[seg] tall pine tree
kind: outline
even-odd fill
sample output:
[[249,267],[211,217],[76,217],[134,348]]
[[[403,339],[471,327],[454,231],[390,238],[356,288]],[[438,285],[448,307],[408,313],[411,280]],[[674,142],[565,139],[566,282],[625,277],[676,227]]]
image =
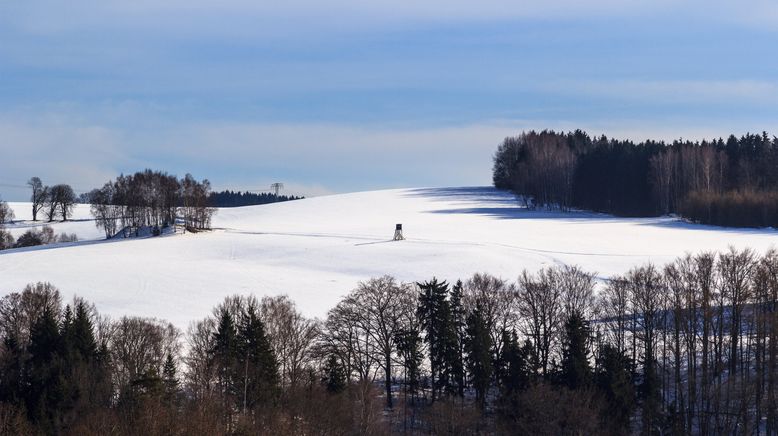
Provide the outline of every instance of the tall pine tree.
[[447,330],[449,326],[449,306],[447,298],[448,290],[448,282],[439,282],[435,277],[430,281],[418,284],[421,290],[417,312],[429,350],[430,368],[432,383],[432,400],[434,401],[442,387],[447,386],[449,372],[445,365],[448,346]]
[[503,346],[497,361],[497,378],[500,389],[500,402],[501,414],[516,421],[520,412],[519,407],[519,394],[529,387],[532,370],[530,362],[531,350],[531,342],[527,341],[524,346],[520,346],[515,331],[509,333],[503,330],[502,335]]
[[222,309],[220,313],[216,332],[214,333],[212,355],[214,360],[222,402],[225,412],[229,416],[233,405],[239,393],[238,378],[236,373],[238,340],[236,327],[232,316],[227,309]]
[[424,354],[421,349],[422,341],[419,333],[417,329],[412,328],[407,330],[402,330],[395,335],[395,342],[403,364],[406,395],[410,393],[411,399],[411,404],[415,403],[420,381],[420,370]]
[[322,384],[329,393],[336,394],[344,391],[347,385],[345,370],[335,354],[330,354],[324,366],[323,371]]
[[63,343],[56,317],[50,308],[46,307],[40,317],[33,323],[30,333],[30,343],[29,347],[30,357],[25,383],[26,391],[25,397],[28,416],[46,434],[56,433],[60,415],[60,407],[64,399],[63,390],[63,377],[61,361],[61,355],[63,351]]
[[634,409],[635,401],[634,374],[633,366],[628,356],[618,350],[618,348],[609,344],[603,344],[598,351],[598,361],[596,377],[596,386],[604,395],[607,406],[607,416],[602,422],[610,422],[614,434],[624,434],[629,433],[630,423],[630,418]]
[[485,410],[486,397],[490,384],[493,366],[492,361],[492,345],[486,319],[483,315],[482,309],[479,303],[467,319],[467,335],[466,340],[467,364],[471,379],[472,384],[476,392],[476,403],[481,410]]
[[241,363],[239,370],[241,370],[242,406],[244,410],[252,410],[259,405],[266,405],[272,403],[278,395],[279,385],[278,364],[274,353],[266,334],[263,323],[258,316],[256,307],[250,303],[243,314],[238,337],[238,343],[237,350],[239,359]]
[[451,290],[448,323],[446,331],[447,343],[446,363],[445,366],[449,368],[450,373],[449,384],[449,393],[463,397],[465,386],[464,349],[464,341],[466,322],[466,316],[463,304],[463,284],[459,279]]
[[592,373],[589,361],[589,353],[588,349],[590,333],[589,324],[577,310],[570,315],[565,322],[564,329],[562,357],[561,366],[560,381],[569,388],[574,390],[590,384]]

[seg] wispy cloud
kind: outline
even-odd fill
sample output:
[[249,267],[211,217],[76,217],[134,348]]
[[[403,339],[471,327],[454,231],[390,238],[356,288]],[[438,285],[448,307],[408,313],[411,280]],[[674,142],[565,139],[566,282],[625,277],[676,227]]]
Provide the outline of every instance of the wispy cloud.
[[3,160],[0,184],[21,184],[33,174],[52,182],[66,181],[83,191],[119,173],[150,167],[210,178],[218,188],[255,189],[278,179],[301,195],[398,186],[490,183],[491,154],[502,137],[527,129],[583,129],[636,140],[710,137],[772,128],[778,115],[778,61],[770,57],[778,28],[778,6],[766,1],[595,0],[591,1],[432,0],[419,2],[336,0],[331,1],[295,0],[289,2],[148,0],[89,2],[87,1],[0,2],[0,154]]
[[673,104],[682,103],[705,104],[717,103],[722,104],[773,104],[778,98],[778,82],[761,80],[740,79],[726,80],[652,80],[613,79],[609,80],[582,80],[552,81],[541,84],[541,88],[551,92],[582,95],[592,98],[606,98],[630,101]]

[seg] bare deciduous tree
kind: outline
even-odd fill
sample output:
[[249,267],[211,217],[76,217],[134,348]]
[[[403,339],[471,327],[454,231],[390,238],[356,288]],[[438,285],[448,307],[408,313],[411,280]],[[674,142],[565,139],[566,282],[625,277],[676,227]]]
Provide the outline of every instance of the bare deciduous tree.
[[47,200],[49,193],[49,188],[43,184],[40,178],[36,177],[32,177],[27,183],[32,191],[30,199],[32,204],[32,215],[33,221],[37,221],[38,212],[43,208]]
[[130,389],[132,382],[151,375],[160,375],[167,355],[178,356],[180,349],[180,332],[171,324],[156,319],[135,317],[124,317],[114,323],[109,344],[109,349],[114,361],[114,374],[116,386],[121,390]]
[[11,337],[20,342],[25,343],[29,340],[30,328],[46,310],[53,314],[59,314],[62,301],[59,290],[49,283],[28,284],[23,291],[11,293],[0,299],[0,333],[5,338]]
[[559,285],[557,274],[554,269],[541,269],[535,277],[524,270],[518,281],[518,313],[522,316],[521,328],[524,334],[532,341],[534,355],[533,360],[544,376],[548,374],[550,359],[555,347],[558,343],[560,330],[563,320],[564,301],[562,291]]
[[517,298],[516,288],[504,280],[488,274],[475,273],[464,285],[463,303],[465,312],[469,313],[477,307],[479,307],[489,329],[491,342],[495,349],[495,353],[499,353],[502,349],[503,343],[503,331],[512,331],[518,328],[518,318],[516,310]]
[[53,221],[58,215],[62,217],[63,221],[67,221],[68,217],[72,214],[72,210],[77,198],[74,191],[70,185],[64,184],[59,184],[51,187],[48,192],[46,207],[46,213],[49,222]]
[[11,222],[15,217],[14,211],[10,207],[7,203],[0,198],[0,228],[5,224]]
[[282,383],[294,387],[298,385],[312,359],[313,346],[320,331],[316,322],[303,316],[298,310],[294,302],[286,296],[263,297],[260,304],[260,314],[265,326],[266,331],[279,363]]
[[626,353],[628,348],[628,335],[630,331],[630,321],[632,317],[632,310],[628,283],[627,279],[621,276],[611,277],[606,286],[600,292],[598,296],[598,312],[601,320],[605,323],[607,339],[621,353]]

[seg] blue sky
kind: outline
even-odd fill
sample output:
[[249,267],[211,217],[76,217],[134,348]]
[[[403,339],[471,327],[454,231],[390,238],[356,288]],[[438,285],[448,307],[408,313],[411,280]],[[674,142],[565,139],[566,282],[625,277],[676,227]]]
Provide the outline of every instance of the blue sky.
[[613,0],[529,2],[496,0],[403,2],[350,0],[269,2],[233,0],[219,2],[179,1],[88,2],[78,1],[0,2],[0,196],[17,201],[28,194],[18,186],[35,174],[48,183],[70,182],[79,192],[95,187],[117,174],[149,167],[209,178],[216,188],[265,189],[272,181],[284,181],[289,192],[307,195],[404,186],[489,185],[492,154],[501,138],[528,128],[585,129],[593,133],[636,139],[703,138],[765,130],[778,135],[778,6],[766,1],[669,1]]

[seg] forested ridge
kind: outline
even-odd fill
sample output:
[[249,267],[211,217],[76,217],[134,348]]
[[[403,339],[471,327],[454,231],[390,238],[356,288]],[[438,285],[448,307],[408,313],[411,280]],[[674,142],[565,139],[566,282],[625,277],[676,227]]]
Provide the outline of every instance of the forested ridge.
[[261,193],[245,191],[244,192],[228,190],[210,193],[208,200],[210,207],[237,207],[266,204],[300,199],[305,198],[292,195],[276,195],[272,193],[260,192]]
[[609,279],[595,292],[595,275],[572,266],[557,266],[522,273],[513,282],[482,273],[451,283],[436,279],[404,284],[387,275],[367,280],[343,297],[322,320],[304,317],[288,297],[229,296],[202,320],[193,322],[185,333],[165,321],[131,316],[109,319],[82,298],[65,303],[57,289],[48,283],[35,284],[0,298],[0,434],[389,434],[776,434],[778,424],[778,251],[760,256],[749,250],[724,252],[688,255],[662,267],[646,264]]
[[493,182],[497,188],[512,190],[526,199],[529,206],[540,207],[576,208],[627,216],[652,216],[674,213],[700,223],[745,227],[778,226],[778,138],[766,134],[747,134],[740,137],[730,136],[726,139],[694,141],[678,140],[670,143],[649,140],[638,143],[599,136],[592,137],[580,130],[566,133],[545,131],[531,131],[505,138],[494,155]]

